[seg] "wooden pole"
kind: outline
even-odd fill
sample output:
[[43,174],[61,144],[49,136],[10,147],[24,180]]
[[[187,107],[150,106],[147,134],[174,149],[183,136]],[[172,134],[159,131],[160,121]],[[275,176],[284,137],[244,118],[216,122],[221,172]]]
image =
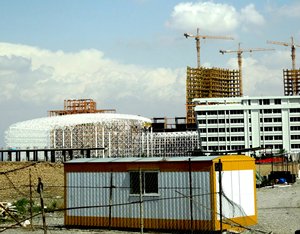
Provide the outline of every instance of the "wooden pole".
[[193,200],[192,185],[192,179],[191,164],[191,160],[189,157],[189,180],[190,198],[190,225],[191,234],[193,233],[194,226],[193,225]]
[[29,169],[29,183],[30,187],[29,185],[30,191],[30,224],[32,231],[33,229],[33,211],[32,213],[33,209],[33,205],[32,194],[32,180],[31,173],[31,169]]
[[40,196],[40,200],[42,215],[43,226],[44,234],[48,234],[47,233],[46,221],[44,208],[43,193],[43,184],[41,179],[39,176],[38,181],[37,192],[38,192]]
[[223,217],[222,210],[222,166],[221,159],[220,158],[218,164],[219,164],[218,168],[219,180],[219,195],[220,211],[220,233],[224,232],[223,231],[223,226],[222,221],[223,223],[222,215]]
[[112,192],[113,188],[113,172],[111,172],[110,175],[110,180],[109,195],[109,229],[111,229],[111,225],[112,213],[112,204],[113,190]]
[[143,181],[142,172],[140,168],[139,170],[139,179],[140,195],[140,233],[143,234],[144,223],[143,220],[144,216],[143,211]]

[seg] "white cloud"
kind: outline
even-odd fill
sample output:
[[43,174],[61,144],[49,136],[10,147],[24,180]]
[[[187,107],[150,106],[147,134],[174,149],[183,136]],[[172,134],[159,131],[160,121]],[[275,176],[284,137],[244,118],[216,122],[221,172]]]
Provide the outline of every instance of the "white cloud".
[[140,104],[144,103],[151,103],[155,106],[163,105],[167,106],[171,103],[179,103],[183,105],[182,110],[184,110],[185,90],[185,69],[172,70],[167,68],[161,68],[149,69],[141,66],[122,64],[106,58],[102,52],[94,49],[86,50],[75,53],[67,53],[60,51],[55,52],[34,47],[4,43],[0,43],[0,84],[6,91],[0,93],[0,102],[4,103],[11,99],[37,103],[42,102],[62,104],[64,99],[73,98],[92,98],[100,101],[109,100],[117,105],[109,108],[116,108],[121,101],[125,105],[124,100],[127,100],[127,105],[135,105],[131,102],[138,100]]
[[294,1],[294,2],[287,4],[285,4],[279,7],[278,6],[274,7],[270,6],[270,11],[277,15],[281,15],[286,17],[299,18],[300,18],[300,13],[299,15],[300,9],[300,2],[298,1]]
[[255,8],[254,4],[250,4],[245,7],[246,8],[241,9],[241,19],[245,22],[246,22],[257,25],[262,25],[266,22],[265,21],[263,16],[259,14]]
[[233,6],[226,4],[216,3],[208,1],[207,2],[185,3],[180,3],[175,6],[172,13],[170,18],[167,22],[166,25],[172,28],[188,31],[189,30],[195,30],[195,28],[200,28],[200,30],[211,33],[223,33],[232,32],[242,25],[245,27],[250,24],[261,25],[264,23],[264,17],[256,10],[254,5],[251,4],[243,8],[240,12]]
[[[249,96],[258,96],[279,95],[283,95],[283,89],[282,70],[279,66],[275,66],[271,67],[266,65],[266,56],[264,56],[259,60],[250,54],[251,55],[243,56],[242,61],[242,69],[243,85],[243,89],[244,95]],[[232,69],[238,69],[237,60],[236,58],[233,58],[228,61],[228,66]],[[272,54],[272,57],[276,57],[276,55]]]

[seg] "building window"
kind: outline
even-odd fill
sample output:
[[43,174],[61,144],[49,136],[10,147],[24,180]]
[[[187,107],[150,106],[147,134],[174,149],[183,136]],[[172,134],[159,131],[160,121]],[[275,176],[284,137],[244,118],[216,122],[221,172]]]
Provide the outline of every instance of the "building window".
[[273,140],[273,136],[265,136],[265,140]]
[[218,119],[218,121],[220,124],[224,124],[225,123],[225,119]]
[[218,122],[218,120],[216,119],[208,119],[208,124],[217,124]]
[[282,118],[278,117],[280,118],[275,118],[274,117],[273,122],[282,122]]
[[217,111],[207,111],[207,114],[210,115],[217,115]]
[[268,99],[263,99],[263,105],[270,105],[270,100]]
[[274,101],[275,105],[280,105],[281,103],[281,99],[275,99]]
[[242,114],[245,112],[242,110],[230,110],[230,114]]
[[206,124],[206,120],[205,119],[201,119],[197,122],[200,124]]
[[300,135],[291,135],[291,139],[293,140],[298,139],[300,139]]
[[300,117],[291,117],[290,120],[290,122],[300,122]]
[[281,109],[273,109],[273,113],[281,113]]
[[292,126],[290,127],[291,131],[299,131],[300,130],[300,126]]
[[264,122],[268,123],[266,122],[272,122],[272,118],[264,118]]
[[274,131],[282,131],[282,127],[280,126],[276,127],[274,127]]
[[244,119],[232,119],[231,118],[230,123],[244,123]]
[[140,184],[143,184],[142,185],[142,187],[141,191],[143,195],[150,194],[158,194],[158,172],[156,171],[142,171],[141,174],[141,179],[142,179],[141,183],[140,182],[140,172],[138,171],[133,171],[135,172],[130,172],[130,194],[140,194]]
[[275,135],[274,138],[274,140],[282,140],[282,135]]
[[290,111],[290,113],[300,113],[300,108],[291,108]]
[[262,112],[267,113],[272,113],[272,109],[266,109]]
[[300,148],[300,144],[291,144],[291,148],[293,149],[297,149]]
[[271,127],[264,127],[264,131],[272,131],[274,129]]

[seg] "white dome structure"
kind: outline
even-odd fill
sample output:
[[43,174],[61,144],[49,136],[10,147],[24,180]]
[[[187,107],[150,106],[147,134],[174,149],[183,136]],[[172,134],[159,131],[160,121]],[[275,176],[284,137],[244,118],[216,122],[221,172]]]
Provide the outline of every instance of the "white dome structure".
[[[34,119],[13,124],[6,130],[5,135],[6,146],[16,148],[98,148],[105,147],[107,150],[100,153],[109,156],[132,156],[139,155],[143,152],[140,152],[142,141],[142,137],[147,128],[151,124],[151,120],[140,116],[111,113],[91,113],[87,114],[78,114],[57,116]],[[101,152],[93,152],[97,155]]]

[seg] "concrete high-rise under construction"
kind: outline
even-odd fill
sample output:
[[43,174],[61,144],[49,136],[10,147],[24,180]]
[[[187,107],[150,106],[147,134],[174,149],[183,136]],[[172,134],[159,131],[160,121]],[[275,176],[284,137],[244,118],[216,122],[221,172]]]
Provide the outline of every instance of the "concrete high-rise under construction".
[[206,68],[202,67],[196,68],[187,67],[186,88],[186,120],[187,124],[195,124],[195,115],[194,110],[195,104],[191,101],[195,98],[205,98],[228,97],[236,97],[241,96],[240,73],[238,70],[233,70],[217,68]]
[[288,70],[290,69],[286,69],[284,70],[283,71],[284,89],[284,95],[287,96],[291,96],[300,95],[300,69],[294,69]]

